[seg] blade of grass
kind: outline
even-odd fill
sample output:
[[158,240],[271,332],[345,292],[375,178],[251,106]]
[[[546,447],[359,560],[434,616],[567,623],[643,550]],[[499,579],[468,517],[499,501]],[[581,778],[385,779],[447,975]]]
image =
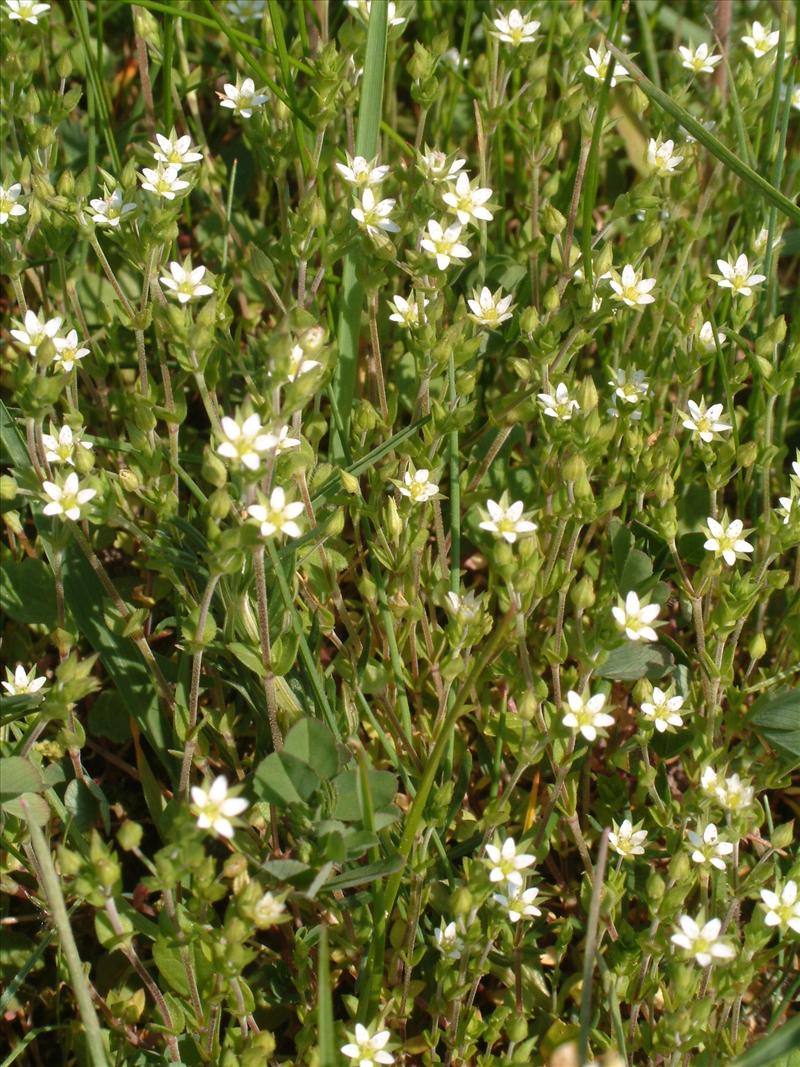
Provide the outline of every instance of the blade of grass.
[[25,811],[33,850],[36,857],[42,889],[48,904],[51,918],[57,931],[69,972],[83,1027],[87,1047],[93,1067],[108,1067],[99,1021],[94,1007],[88,982],[73,934],[66,907],[48,845],[36,819],[29,814],[24,799],[21,802]]
[[585,941],[579,1039],[578,1046],[578,1062],[581,1066],[587,1062],[591,1018],[592,978],[594,968],[600,910],[608,849],[608,829],[605,829],[600,840],[597,860],[595,865]]
[[90,46],[90,37],[88,20],[87,5],[79,0],[70,0],[70,7],[79,32],[90,90],[94,98],[95,106],[99,114],[105,140],[117,173],[122,172],[121,159],[111,125],[109,104],[105,91],[105,85],[101,72],[98,70],[95,57]]
[[174,45],[174,20],[172,15],[166,15],[163,20],[162,31],[162,51],[163,55],[162,68],[162,106],[165,131],[169,131],[172,127],[173,115],[172,86],[172,69]]
[[[584,181],[582,209],[581,244],[584,275],[588,285],[592,286],[592,264],[591,259],[592,237],[592,214],[594,207],[599,177],[599,151],[609,92],[615,64],[609,61],[606,74],[599,96],[588,156]],[[607,44],[611,45],[611,39],[617,31],[621,4],[618,0],[614,7],[610,24]],[[564,263],[564,270],[569,271],[569,263]]]
[[635,83],[653,103],[677,122],[725,166],[751,188],[760,192],[767,201],[794,222],[800,224],[800,208],[758,173],[741,160],[716,137],[667,94],[655,86],[632,60],[609,41],[607,45],[613,57],[623,65]]
[[284,35],[282,12],[277,0],[269,0],[268,7],[280,66],[284,89],[293,106],[292,119],[293,134],[297,148],[302,171],[304,176],[309,173],[309,163],[307,147],[305,143],[302,128],[296,115],[297,107],[293,76],[290,70],[289,56]]
[[647,8],[643,0],[633,0],[640,27],[643,48],[650,76],[657,87],[661,88],[660,74],[652,29],[650,25]]
[[323,923],[320,928],[318,952],[317,1016],[319,1037],[318,1050],[318,1067],[337,1067],[337,1052],[335,1040],[330,972],[330,963],[327,926]]
[[[364,301],[364,289],[357,277],[357,263],[358,251],[354,249],[346,255],[343,268],[338,328],[338,341],[339,355],[331,390],[332,401],[338,412],[341,429],[332,434],[331,459],[341,462],[345,456],[356,379],[362,308]],[[371,160],[377,153],[382,109],[387,37],[387,4],[371,4],[367,36],[366,50],[356,138],[356,153]]]

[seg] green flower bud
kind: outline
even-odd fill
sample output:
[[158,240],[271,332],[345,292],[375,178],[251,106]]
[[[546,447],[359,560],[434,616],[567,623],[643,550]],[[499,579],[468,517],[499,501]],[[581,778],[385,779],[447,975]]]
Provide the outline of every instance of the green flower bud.
[[738,450],[737,455],[737,462],[741,467],[746,469],[752,466],[756,461],[758,454],[758,444],[754,441],[750,441],[742,444]]
[[523,720],[528,721],[533,721],[540,707],[540,703],[535,694],[528,689],[516,703],[518,713]]
[[674,856],[670,862],[669,869],[669,873],[672,880],[679,883],[689,875],[691,868],[688,856],[683,850]]
[[521,312],[519,319],[520,330],[524,334],[530,335],[536,330],[539,325],[540,319],[537,309],[530,305]]
[[641,89],[634,85],[630,87],[631,106],[634,114],[639,115],[644,115],[649,107],[649,99]]
[[79,447],[75,454],[74,461],[77,472],[81,475],[85,475],[94,469],[95,461],[93,450]]
[[139,490],[141,483],[137,472],[131,468],[122,468],[119,473],[119,479],[125,492],[135,492]]
[[143,834],[143,828],[139,823],[126,819],[119,828],[116,835],[120,847],[126,852],[138,848],[141,842]]
[[349,495],[360,496],[361,492],[360,484],[357,477],[344,470],[340,470],[339,475],[342,486]]
[[450,908],[452,915],[457,917],[468,915],[472,908],[474,903],[472,894],[466,886],[462,886],[455,890],[452,895],[450,901]]
[[596,597],[593,581],[588,575],[584,575],[579,581],[572,586],[569,596],[573,605],[577,610],[582,611],[589,609],[594,605]]
[[558,293],[557,286],[552,286],[545,294],[543,300],[543,307],[549,312],[554,312],[560,307],[560,298]]
[[752,637],[748,646],[748,651],[752,660],[756,661],[762,658],[766,651],[767,646],[766,640],[763,633],[759,632]]
[[209,512],[212,519],[218,522],[225,518],[230,512],[232,505],[232,501],[226,489],[223,487],[214,491],[209,498],[208,502]]
[[2,475],[0,478],[0,500],[8,502],[14,500],[18,491],[18,486],[12,475]]
[[221,488],[226,484],[228,475],[227,467],[222,460],[209,447],[204,450],[201,472],[204,479],[210,484],[217,488]]
[[555,148],[560,144],[563,134],[561,123],[556,120],[550,125],[543,138],[543,142],[545,146],[551,149]]
[[552,235],[556,236],[562,233],[566,226],[566,219],[562,213],[551,204],[546,204],[542,212],[541,219],[542,227],[544,231]]
[[666,885],[662,876],[655,872],[648,877],[646,885],[647,899],[656,905],[664,896]]
[[662,503],[671,499],[674,495],[674,482],[668,473],[664,470],[657,480],[656,485],[656,498]]
[[385,527],[394,543],[398,542],[402,534],[404,528],[404,524],[400,516],[396,502],[393,496],[389,496],[385,510]]
[[662,229],[660,225],[657,221],[653,221],[643,230],[641,237],[642,243],[644,247],[650,247],[654,245],[661,239],[662,233]]
[[528,1022],[524,1014],[516,1014],[509,1019],[505,1026],[505,1032],[510,1041],[515,1042],[520,1042],[525,1040],[528,1035]]
[[78,853],[61,846],[58,850],[59,864],[62,875],[69,877],[73,877],[77,875],[81,869],[82,863],[81,857]]
[[568,482],[575,482],[580,478],[586,476],[586,462],[580,454],[575,453],[567,459],[562,468],[563,477]]
[[65,80],[69,77],[72,71],[72,62],[69,53],[65,51],[60,56],[56,64],[56,73],[60,79]]

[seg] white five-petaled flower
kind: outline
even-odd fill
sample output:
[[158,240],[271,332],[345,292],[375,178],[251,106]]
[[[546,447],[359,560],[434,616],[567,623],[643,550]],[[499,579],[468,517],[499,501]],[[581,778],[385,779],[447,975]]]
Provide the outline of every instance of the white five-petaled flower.
[[165,166],[160,163],[156,169],[148,168],[142,168],[142,189],[153,193],[167,200],[174,200],[178,194],[189,188],[190,183],[180,177],[180,167],[173,165]]
[[495,328],[512,317],[512,294],[502,296],[502,289],[498,289],[494,294],[485,286],[473,292],[473,297],[467,300],[471,313],[470,317],[480,325],[490,328]]
[[251,414],[240,424],[232,418],[224,415],[220,421],[225,440],[217,447],[217,453],[227,459],[233,460],[244,465],[250,471],[257,470],[261,461],[260,454],[271,449],[270,435],[265,432],[257,414]]
[[448,156],[439,150],[426,147],[425,152],[420,155],[418,166],[425,177],[437,182],[450,181],[462,170],[466,163],[465,159],[456,157],[450,162]]
[[522,887],[524,880],[523,876],[520,872],[535,863],[535,856],[530,854],[518,853],[516,844],[513,838],[507,837],[499,848],[497,844],[488,843],[485,847],[489,869],[489,878],[492,883],[504,882],[510,886]]
[[230,15],[240,22],[253,21],[262,17],[266,8],[266,0],[226,0],[226,8]]
[[223,93],[218,93],[221,107],[235,111],[241,118],[248,119],[252,116],[254,109],[262,106],[268,101],[268,96],[263,92],[256,92],[255,84],[252,78],[245,78],[241,85],[228,83],[223,84]]
[[649,383],[646,378],[644,371],[634,368],[627,370],[618,368],[612,372],[615,376],[614,380],[610,380],[609,384],[614,388],[614,396],[622,400],[625,404],[633,406],[638,405],[640,401],[648,396],[649,390]]
[[5,225],[10,217],[20,217],[26,213],[26,209],[19,199],[22,193],[22,187],[20,183],[13,183],[7,189],[0,184],[0,225]]
[[367,187],[363,190],[360,202],[356,201],[356,207],[351,209],[351,214],[371,238],[377,236],[380,231],[391,232],[399,232],[399,226],[391,220],[390,216],[396,204],[396,200],[392,198],[387,198],[377,201],[372,188]]
[[83,506],[96,496],[96,490],[91,488],[82,488],[77,473],[73,471],[69,473],[61,485],[45,480],[42,484],[44,497],[47,501],[43,509],[43,513],[48,516],[62,516],[77,522],[81,518]]
[[562,719],[563,725],[572,730],[577,731],[588,741],[592,742],[596,740],[599,730],[613,725],[614,721],[613,717],[602,710],[606,702],[606,694],[599,693],[584,699],[577,691],[569,690],[567,694],[567,704],[570,710]]
[[[345,6],[351,9],[363,22],[368,23],[371,9],[371,0],[345,0]],[[407,20],[403,17],[397,15],[395,0],[389,0],[387,7],[387,24],[389,28],[403,26]]]
[[750,269],[747,255],[742,252],[734,262],[718,259],[717,264],[721,275],[710,275],[717,283],[719,287],[731,289],[733,295],[750,296],[754,287],[766,280],[766,276],[755,273],[750,273]]
[[699,404],[689,399],[687,404],[689,413],[682,413],[683,417],[682,426],[691,431],[694,438],[698,438],[705,443],[711,443],[717,435],[730,430],[730,425],[719,420],[723,410],[723,404],[714,404],[707,408],[704,398],[701,396]]
[[94,447],[92,443],[81,439],[80,435],[74,434],[72,428],[65,423],[56,434],[55,427],[51,425],[51,433],[42,435],[42,442],[44,446],[46,459],[50,463],[61,463],[74,466],[75,447],[81,447],[86,450],[90,450]]
[[268,443],[267,448],[277,456],[286,451],[299,447],[301,443],[300,439],[289,436],[289,426],[282,426],[276,432],[272,432],[267,434]]
[[[713,327],[710,321],[706,320],[702,325],[696,336],[696,343],[701,347],[704,352],[709,353],[716,350]],[[717,331],[717,341],[720,347],[726,343],[727,339],[724,333]]]
[[540,22],[526,19],[518,9],[514,8],[506,16],[499,12],[493,22],[494,28],[491,32],[498,40],[516,47],[534,42],[536,34],[540,26]]
[[728,523],[724,515],[722,523],[713,517],[708,517],[706,523],[706,531],[708,536],[704,544],[705,549],[714,553],[716,558],[722,557],[725,563],[730,566],[734,565],[737,559],[747,558],[749,553],[753,553],[753,546],[746,541],[743,536],[743,522],[737,518]]
[[570,396],[566,384],[562,382],[557,385],[554,393],[538,393],[538,399],[542,406],[544,415],[563,421],[570,421],[574,411],[581,410],[578,401]]
[[258,929],[266,929],[283,921],[286,910],[285,898],[276,895],[267,890],[255,904],[253,908],[253,921]]
[[530,918],[540,916],[542,912],[534,903],[540,891],[534,887],[526,889],[512,887],[505,893],[499,893],[493,894],[492,899],[504,909],[510,922],[515,924],[523,918]]
[[50,3],[45,3],[35,2],[35,0],[6,0],[6,6],[8,13],[10,19],[23,21],[29,24],[37,25],[40,16],[44,15],[50,8]]
[[76,329],[72,329],[63,337],[53,336],[53,343],[56,350],[52,363],[64,373],[70,372],[78,361],[86,357],[89,353],[89,349],[80,345]]
[[437,949],[441,952],[445,959],[460,959],[464,949],[464,941],[460,935],[456,922],[452,921],[445,925],[443,919],[441,925],[434,930],[434,937]]
[[538,527],[534,522],[523,518],[524,505],[522,501],[515,501],[509,505],[489,499],[486,503],[486,508],[489,518],[480,522],[480,528],[495,534],[511,544],[515,543],[518,537],[533,533]]
[[742,42],[746,44],[756,58],[760,58],[769,52],[777,45],[779,38],[779,31],[771,31],[769,26],[763,26],[759,21],[753,21],[750,34],[746,35],[741,38]]
[[674,142],[670,139],[662,142],[660,138],[649,140],[647,152],[647,164],[652,173],[663,177],[672,175],[685,157],[676,154]]
[[637,594],[632,590],[627,593],[623,603],[621,599],[619,604],[612,607],[612,614],[620,629],[624,631],[627,637],[633,641],[658,641],[658,635],[651,625],[658,616],[660,609],[659,604],[641,604]]
[[91,219],[96,225],[117,228],[126,217],[137,209],[134,203],[125,202],[123,193],[120,187],[116,187],[111,193],[106,192],[105,197],[90,199],[89,204],[92,210]]
[[247,510],[248,515],[259,523],[261,536],[265,538],[272,537],[279,532],[293,538],[301,536],[302,530],[295,520],[303,513],[304,507],[302,501],[292,502],[287,502],[284,490],[280,487],[275,487],[272,491],[267,505],[263,504],[250,505]]
[[428,469],[420,468],[412,474],[409,470],[404,473],[403,484],[398,486],[399,493],[408,498],[414,503],[423,503],[435,496],[438,492],[439,486],[430,481],[430,473]]
[[46,676],[36,676],[36,666],[27,671],[21,663],[17,663],[13,674],[7,666],[6,671],[6,679],[0,683],[10,696],[15,696],[33,694],[39,691],[45,684]]
[[336,162],[336,168],[345,180],[350,184],[360,188],[379,185],[386,177],[390,169],[388,165],[377,166],[377,157],[371,161],[367,161],[363,156],[352,157],[347,153],[347,164]]
[[420,243],[422,248],[435,258],[438,269],[445,270],[450,264],[453,259],[464,259],[469,258],[471,254],[468,248],[459,241],[463,227],[458,223],[454,223],[444,228],[436,219],[430,219],[427,225],[427,236],[423,236]]
[[356,1023],[354,1033],[347,1035],[351,1039],[341,1047],[341,1052],[350,1059],[351,1063],[357,1067],[376,1067],[376,1065],[386,1065],[394,1063],[394,1057],[385,1049],[390,1037],[390,1031],[386,1030],[378,1031],[371,1035],[369,1030],[360,1023]]
[[289,356],[288,377],[290,382],[294,382],[302,376],[320,367],[321,363],[318,361],[306,358],[306,354],[301,345],[297,344],[292,347]]
[[715,792],[717,799],[721,805],[731,812],[745,809],[751,806],[754,796],[754,788],[747,782],[743,782],[738,773],[724,779],[722,783],[717,785]]
[[492,189],[486,188],[472,187],[467,172],[462,172],[457,177],[454,188],[449,189],[444,193],[442,198],[444,202],[455,214],[463,227],[474,221],[491,221],[493,217],[492,213],[485,205],[492,195]]
[[[610,54],[603,44],[600,44],[597,50],[589,47],[588,63],[584,68],[584,72],[591,77],[601,81],[605,80],[611,58]],[[619,80],[627,79],[627,71],[621,64],[615,63],[612,76],[610,80],[610,87],[614,88]]]
[[446,607],[456,621],[462,626],[467,626],[477,621],[482,614],[482,594],[476,594],[474,590],[469,590],[466,594],[461,595],[451,590],[446,595]]
[[220,775],[215,778],[208,789],[196,786],[191,788],[191,797],[197,812],[197,826],[201,829],[211,829],[222,837],[231,839],[235,829],[230,820],[244,812],[248,806],[248,802],[242,797],[230,796],[226,776]]
[[701,773],[700,786],[706,796],[716,798],[719,785],[720,777],[715,769],[710,766],[706,766]]
[[156,133],[155,135],[157,146],[155,146],[154,157],[160,163],[181,167],[201,161],[203,157],[201,152],[194,150],[190,135],[185,135],[180,137],[174,136],[174,130],[171,137]]
[[627,306],[631,307],[647,305],[654,302],[655,298],[650,294],[656,283],[656,278],[643,278],[640,272],[636,271],[631,264],[626,264],[618,277],[613,275],[609,282],[614,293],[613,299],[623,302]]
[[733,958],[736,952],[729,943],[720,939],[721,921],[715,918],[705,923],[701,928],[698,923],[688,915],[682,915],[679,920],[679,931],[671,936],[672,943],[690,953],[699,965],[707,967],[715,960]]
[[679,52],[682,58],[682,66],[694,73],[713,73],[715,66],[723,59],[721,55],[713,54],[708,44],[703,42],[694,49],[679,45]]
[[666,732],[673,727],[679,727],[683,725],[683,719],[679,712],[684,702],[684,698],[678,695],[670,696],[668,692],[663,691],[658,687],[653,687],[651,700],[641,704],[640,709],[643,715],[653,722],[655,729],[660,733]]
[[35,356],[39,346],[47,339],[54,339],[63,321],[61,317],[57,316],[47,320],[40,319],[38,315],[30,309],[26,312],[20,328],[10,330],[11,336],[22,345],[27,347],[30,354]]
[[734,846],[731,842],[719,839],[717,827],[714,823],[709,823],[702,831],[699,825],[696,831],[687,831],[687,838],[693,850],[691,854],[692,861],[700,865],[709,864],[720,870],[725,870],[725,857],[731,855],[734,850]]
[[773,891],[764,889],[760,891],[761,899],[767,910],[764,919],[767,926],[774,926],[787,927],[800,935],[800,898],[796,881],[788,879],[779,895]]
[[612,821],[612,829],[608,835],[609,846],[621,857],[626,858],[638,855],[643,855],[645,850],[643,846],[647,839],[647,831],[640,829],[635,829],[630,819],[625,819],[619,826]]
[[[390,321],[394,321],[407,328],[413,328],[418,326],[420,322],[420,309],[417,301],[412,295],[408,299],[396,294],[389,302],[389,307],[393,309],[393,313],[389,317]],[[428,299],[423,296],[423,310],[429,303]]]
[[202,281],[206,273],[205,265],[192,268],[191,260],[186,260],[184,266],[173,260],[169,265],[170,275],[165,275],[160,278],[161,284],[171,291],[181,304],[185,304],[194,299],[210,295],[214,292],[213,288]]

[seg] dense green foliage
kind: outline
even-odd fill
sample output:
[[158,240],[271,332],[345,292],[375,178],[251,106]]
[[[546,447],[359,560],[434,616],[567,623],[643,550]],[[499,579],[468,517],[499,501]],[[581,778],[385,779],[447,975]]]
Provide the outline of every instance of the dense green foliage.
[[0,209],[4,325],[0,355],[2,658],[7,667],[0,706],[0,1031],[16,1065],[492,1065],[720,1067],[799,1063],[800,867],[794,821],[800,810],[800,207],[800,108],[795,15],[787,3],[619,0],[487,4],[484,0],[140,0],[2,0]]

